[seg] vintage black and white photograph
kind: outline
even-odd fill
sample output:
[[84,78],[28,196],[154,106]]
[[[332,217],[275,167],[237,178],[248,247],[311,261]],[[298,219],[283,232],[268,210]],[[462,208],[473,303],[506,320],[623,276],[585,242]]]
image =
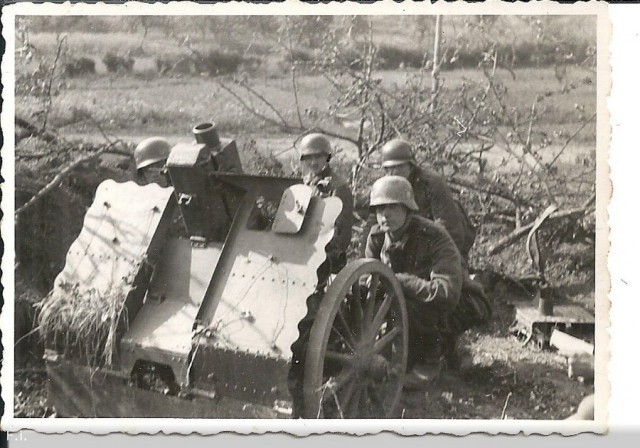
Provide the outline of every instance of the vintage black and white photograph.
[[15,208],[2,201],[6,220],[14,214],[13,294],[12,340],[13,392],[5,413],[25,427],[32,420],[70,418],[293,419],[515,420],[604,422],[606,370],[596,368],[597,353],[609,353],[596,334],[607,326],[607,299],[596,286],[608,275],[596,269],[596,160],[607,147],[600,144],[599,83],[601,14],[592,12],[556,14],[357,14],[342,14],[208,15],[94,13],[85,5],[84,14],[15,14],[11,52],[15,82],[14,130],[12,148],[3,147],[3,177],[12,163]]

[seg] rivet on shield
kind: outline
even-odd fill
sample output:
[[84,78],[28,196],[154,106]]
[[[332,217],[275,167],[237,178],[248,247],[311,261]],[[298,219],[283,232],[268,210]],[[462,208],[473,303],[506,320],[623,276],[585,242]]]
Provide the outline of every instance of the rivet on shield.
[[242,312],[241,313],[241,317],[251,323],[255,322],[255,318],[252,314],[250,310],[246,310]]

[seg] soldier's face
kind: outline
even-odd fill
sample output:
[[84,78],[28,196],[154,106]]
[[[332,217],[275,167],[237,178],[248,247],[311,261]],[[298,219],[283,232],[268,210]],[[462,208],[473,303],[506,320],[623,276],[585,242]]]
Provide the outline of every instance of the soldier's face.
[[386,167],[384,168],[386,175],[395,175],[404,177],[405,179],[409,178],[411,171],[411,165],[408,161],[407,163],[403,163],[398,165]]
[[387,205],[376,206],[376,218],[381,230],[392,233],[400,229],[405,224],[407,217],[407,210],[405,206],[401,204],[387,204]]
[[315,155],[309,155],[302,157],[301,162],[301,169],[303,175],[313,175],[319,172],[323,169],[327,162],[327,156],[322,154]]
[[151,165],[151,166],[140,169],[139,172],[141,180],[141,184],[145,185],[155,183],[163,187],[170,186],[167,177],[166,172],[162,165]]

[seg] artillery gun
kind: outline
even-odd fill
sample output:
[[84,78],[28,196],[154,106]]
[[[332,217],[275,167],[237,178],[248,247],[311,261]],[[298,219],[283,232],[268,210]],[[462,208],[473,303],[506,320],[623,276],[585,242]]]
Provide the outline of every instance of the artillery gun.
[[[373,418],[395,417],[407,363],[408,324],[403,293],[391,270],[379,261],[366,259],[354,260],[319,288],[317,270],[327,259],[325,247],[333,237],[335,219],[343,206],[338,198],[312,196],[311,189],[296,179],[243,174],[234,141],[219,141],[211,124],[195,127],[197,142],[174,146],[166,164],[172,187],[105,181],[99,186],[92,206],[88,209],[80,235],[72,245],[40,320],[45,337],[49,400],[60,416],[109,417],[275,418]],[[304,347],[302,368],[291,370],[296,347]],[[299,325],[305,319],[311,326]]]

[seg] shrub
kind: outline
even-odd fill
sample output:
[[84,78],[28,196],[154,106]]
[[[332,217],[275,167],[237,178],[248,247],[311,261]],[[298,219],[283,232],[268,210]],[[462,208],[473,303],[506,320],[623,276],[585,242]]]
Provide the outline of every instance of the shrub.
[[302,48],[294,48],[291,52],[287,52],[285,56],[285,60],[290,63],[293,62],[305,62],[305,63],[314,61],[315,57],[312,51]]
[[378,47],[378,56],[380,60],[380,68],[385,69],[395,69],[402,66],[407,67],[418,68],[422,67],[425,60],[425,52],[421,50],[413,48],[404,48],[383,44]]
[[72,77],[87,75],[96,73],[96,65],[94,60],[86,57],[80,57],[82,58],[72,59],[64,65],[64,72],[65,76]]
[[224,52],[217,50],[211,50],[196,61],[196,67],[199,73],[206,73],[210,76],[214,76],[235,73],[243,62],[243,58],[239,53],[233,52]]
[[285,176],[283,164],[272,154],[265,155],[258,151],[256,141],[252,139],[249,142],[244,144],[241,150],[243,161],[243,166],[246,173],[256,175]]
[[188,75],[194,75],[197,71],[196,64],[190,57],[186,56],[180,56],[174,63],[170,65],[170,72],[175,74]]
[[109,51],[102,59],[109,72],[131,72],[133,68],[134,63],[134,59],[130,57],[126,57],[115,54]]

